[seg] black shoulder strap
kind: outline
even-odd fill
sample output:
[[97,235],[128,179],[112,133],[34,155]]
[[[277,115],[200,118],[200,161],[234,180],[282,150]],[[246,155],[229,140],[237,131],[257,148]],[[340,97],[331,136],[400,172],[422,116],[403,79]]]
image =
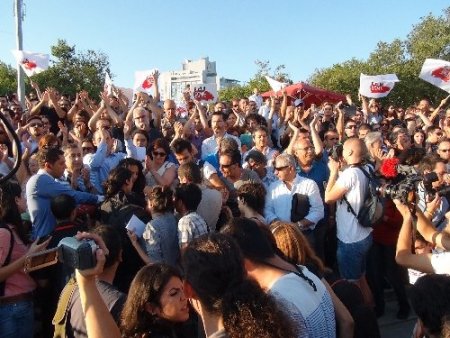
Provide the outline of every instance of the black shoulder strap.
[[[372,172],[370,175],[361,165],[353,165],[351,166],[360,169],[363,173],[369,180],[369,184],[370,184],[371,176]],[[352,206],[351,206],[346,197],[344,193],[343,199],[346,203],[349,211],[356,217],[358,217]],[[371,173],[370,167],[369,170]],[[366,196],[368,192],[366,192]]]
[[[14,237],[12,232],[10,228],[4,223],[0,223],[0,228],[3,228],[10,232],[10,244],[9,248],[8,253],[4,262],[2,266],[8,266],[11,260],[12,252],[14,245]],[[0,297],[3,297],[5,293],[6,282],[6,278],[4,281],[0,282]]]

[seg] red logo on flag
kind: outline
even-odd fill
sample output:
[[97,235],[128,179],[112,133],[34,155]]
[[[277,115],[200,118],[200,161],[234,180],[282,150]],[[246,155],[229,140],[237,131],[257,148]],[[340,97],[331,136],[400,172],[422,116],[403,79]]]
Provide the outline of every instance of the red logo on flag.
[[194,91],[194,95],[195,100],[200,101],[205,101],[214,100],[214,96],[208,91],[204,89],[199,88],[198,90]]
[[431,75],[440,79],[445,82],[449,82],[450,80],[450,67],[448,66],[444,66],[436,69],[431,72]]
[[374,82],[372,82],[370,88],[371,93],[385,93],[390,91],[391,89],[391,88],[385,85],[381,81],[380,83]]
[[37,64],[33,61],[27,60],[29,59],[24,59],[22,62],[22,66],[23,64],[25,68],[29,70],[32,70],[37,67]]
[[153,86],[154,80],[153,76],[148,76],[144,81],[141,86],[143,87],[141,88],[147,89],[151,88],[152,84]]

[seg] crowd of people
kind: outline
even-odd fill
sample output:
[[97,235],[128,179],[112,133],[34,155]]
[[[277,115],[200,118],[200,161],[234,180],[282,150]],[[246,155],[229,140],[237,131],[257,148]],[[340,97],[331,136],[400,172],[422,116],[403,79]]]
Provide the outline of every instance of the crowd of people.
[[[22,143],[16,144],[7,125],[0,125],[0,175],[8,175],[19,155],[22,161],[14,177],[1,185],[0,199],[0,337],[121,337],[380,337],[377,319],[385,314],[385,287],[392,287],[398,302],[397,319],[406,320],[414,309],[418,317],[414,336],[446,337],[450,335],[450,235],[449,172],[450,144],[450,96],[435,104],[425,97],[411,107],[383,106],[376,100],[360,96],[356,104],[348,94],[345,102],[307,104],[300,94],[292,97],[285,92],[264,99],[256,89],[250,97],[208,104],[194,100],[188,86],[179,102],[160,99],[156,75],[153,95],[138,91],[131,102],[119,89],[101,93],[98,99],[89,97],[88,92],[62,93],[51,87],[42,92],[35,82],[23,108],[14,95],[0,96],[0,113],[7,119]],[[61,263],[27,273],[28,257],[57,246],[61,239],[71,236],[95,239],[97,264],[93,269],[76,271]],[[363,225],[358,216],[368,197],[369,185],[377,181],[384,215],[369,226]],[[142,231],[129,225],[137,219],[145,225]]]

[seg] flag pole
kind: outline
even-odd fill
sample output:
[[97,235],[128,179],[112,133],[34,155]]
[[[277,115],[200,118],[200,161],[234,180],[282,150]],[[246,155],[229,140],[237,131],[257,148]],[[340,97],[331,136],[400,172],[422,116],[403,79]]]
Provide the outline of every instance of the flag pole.
[[[22,11],[23,7],[23,0],[15,0],[14,12],[15,16],[16,30],[16,34],[17,50],[23,50],[23,42],[22,27],[23,15]],[[24,76],[24,72],[22,68],[18,62],[17,64],[17,91],[18,99],[23,108],[25,108],[25,91]]]

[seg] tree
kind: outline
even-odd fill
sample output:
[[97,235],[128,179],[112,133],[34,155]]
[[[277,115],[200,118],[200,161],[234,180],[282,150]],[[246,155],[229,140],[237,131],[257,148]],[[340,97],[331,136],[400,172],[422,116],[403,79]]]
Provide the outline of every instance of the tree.
[[44,72],[33,76],[33,80],[39,84],[41,88],[54,87],[62,93],[74,96],[77,91],[86,90],[92,98],[97,98],[99,93],[103,88],[105,71],[109,71],[109,63],[108,58],[104,53],[91,50],[84,52],[77,52],[75,46],[71,46],[64,40],[59,39],[57,44],[51,47],[51,53],[57,59],[51,61],[51,66]]
[[359,87],[359,79],[360,73],[371,75],[395,73],[400,79],[388,97],[382,100],[405,106],[413,104],[423,97],[428,95],[434,103],[439,102],[445,94],[442,90],[422,80],[418,77],[425,58],[435,58],[450,61],[450,8],[444,9],[444,15],[436,17],[430,14],[422,18],[418,24],[413,26],[405,41],[397,39],[389,43],[380,41],[375,49],[366,60],[358,60],[354,59],[322,69],[316,70],[309,79],[310,83],[319,87],[343,93],[351,93],[355,100]]
[[283,65],[278,65],[272,73],[270,63],[267,59],[267,61],[256,60],[255,63],[257,67],[257,70],[254,76],[244,85],[238,85],[223,89],[219,91],[219,99],[222,101],[230,101],[233,99],[238,98],[249,97],[253,92],[254,88],[256,88],[261,92],[265,92],[271,90],[270,86],[265,77],[266,75],[273,78],[278,81],[287,83],[291,84],[293,83],[288,74],[285,70],[287,66]]
[[17,90],[17,73],[15,69],[8,65],[0,61],[0,95],[5,95],[9,93],[14,92]]

